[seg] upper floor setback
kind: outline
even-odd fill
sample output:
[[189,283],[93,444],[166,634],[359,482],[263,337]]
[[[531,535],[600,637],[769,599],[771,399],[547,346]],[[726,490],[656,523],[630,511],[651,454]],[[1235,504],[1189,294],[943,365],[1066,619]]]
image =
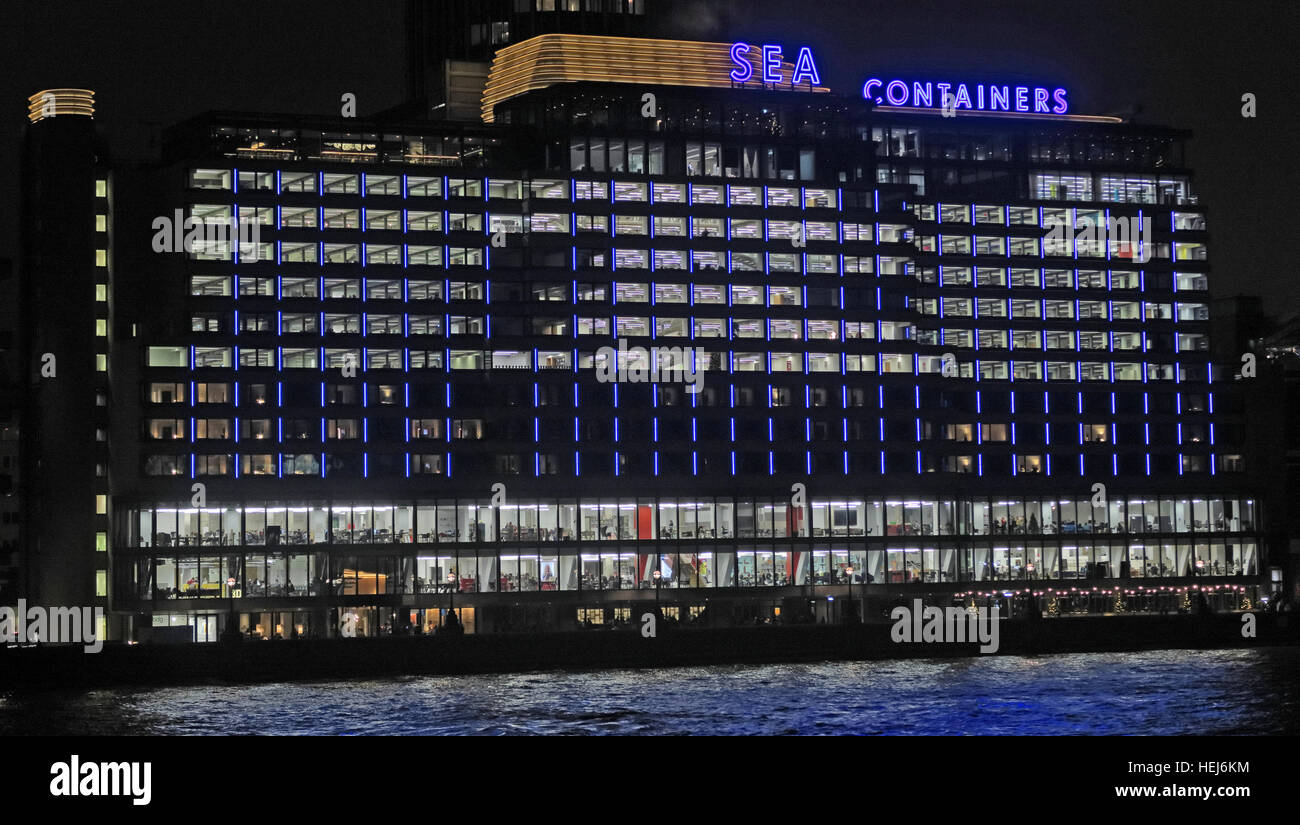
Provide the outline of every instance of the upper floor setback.
[[1059,172],[1159,173],[1186,182],[1185,131],[1129,124],[1018,122],[976,117],[953,119],[897,112],[871,113],[861,105],[833,96],[758,91],[740,100],[718,90],[658,89],[658,116],[649,120],[641,114],[641,94],[603,84],[578,83],[531,93],[511,103],[524,108],[501,118],[502,125],[451,123],[405,125],[294,116],[211,113],[173,127],[166,134],[165,163],[181,163],[220,158],[287,163],[370,164],[391,168],[411,165],[741,179],[839,182],[890,181],[909,176],[927,178],[934,192],[971,184],[969,171],[978,167],[1000,177],[1011,171],[1025,193],[1032,192],[1022,172],[1032,165]]
[[[1072,167],[1061,162],[1034,162],[1019,168],[964,169],[959,164],[857,160],[851,174],[825,168],[823,150],[814,145],[785,148],[753,144],[734,147],[711,141],[688,141],[678,144],[655,140],[582,137],[551,146],[547,157],[531,166],[478,166],[468,163],[447,164],[449,174],[410,174],[376,161],[366,188],[358,184],[362,173],[336,170],[317,158],[254,156],[223,169],[225,157],[205,157],[202,166],[190,162],[185,187],[258,194],[492,201],[567,200],[809,208],[879,208],[876,194],[867,202],[815,198],[801,205],[793,198],[771,202],[749,190],[799,188],[799,182],[830,190],[847,184],[857,190],[874,185],[896,187],[912,196],[1014,203],[1018,201],[1186,206],[1199,204],[1188,173],[1177,170],[1132,170]],[[687,196],[685,183],[694,180],[700,194]],[[649,195],[651,186],[661,189],[661,197]],[[889,206],[898,207],[899,196],[895,193]],[[566,182],[584,188],[581,194]],[[232,173],[244,178],[227,180]]]

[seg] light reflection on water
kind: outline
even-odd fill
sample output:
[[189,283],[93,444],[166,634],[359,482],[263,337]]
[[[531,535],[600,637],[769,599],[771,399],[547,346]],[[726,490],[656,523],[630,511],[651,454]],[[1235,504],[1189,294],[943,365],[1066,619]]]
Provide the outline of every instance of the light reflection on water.
[[233,734],[985,734],[1300,734],[1300,648],[1186,651],[803,664],[397,678],[370,680],[81,691],[0,695],[0,734],[198,735]]

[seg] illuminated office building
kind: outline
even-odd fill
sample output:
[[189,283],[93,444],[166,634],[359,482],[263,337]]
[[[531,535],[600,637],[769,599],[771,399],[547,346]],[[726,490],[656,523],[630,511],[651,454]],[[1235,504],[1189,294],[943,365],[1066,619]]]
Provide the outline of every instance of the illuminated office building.
[[[1129,610],[1177,607],[1188,587],[1207,588],[1221,608],[1258,596],[1266,571],[1258,497],[1243,463],[1231,375],[1210,362],[1205,217],[1183,155],[1187,132],[1071,113],[1063,88],[883,78],[846,92],[825,87],[811,49],[554,32],[496,49],[477,121],[394,122],[209,114],[169,130],[161,163],[113,170],[113,289],[100,315],[112,321],[108,363],[107,587],[119,633],[187,624],[212,640],[233,608],[244,630],[263,637],[429,631],[453,604],[473,632],[613,623],[657,600],[681,621],[841,621],[850,597],[980,600],[1030,589],[1044,610],[1115,610],[1116,591]],[[92,312],[78,294],[33,310],[47,320]],[[666,369],[657,348],[683,348],[696,382]],[[1140,238],[1088,235],[1080,225],[1121,226],[1132,217]],[[92,410],[96,374],[89,366],[77,399]],[[69,498],[67,519],[81,519],[84,501]],[[60,119],[32,124],[33,142]]]

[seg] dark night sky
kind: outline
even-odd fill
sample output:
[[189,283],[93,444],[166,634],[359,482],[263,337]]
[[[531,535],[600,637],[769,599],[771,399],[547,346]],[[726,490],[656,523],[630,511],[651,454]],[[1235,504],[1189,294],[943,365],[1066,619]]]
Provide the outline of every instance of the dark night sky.
[[[1138,120],[1192,129],[1191,158],[1197,190],[1209,210],[1213,288],[1216,294],[1260,293],[1280,315],[1300,311],[1300,279],[1292,277],[1284,243],[1296,233],[1279,207],[1300,188],[1295,155],[1297,61],[1293,39],[1300,30],[1300,5],[1292,0],[1099,0],[1089,3],[935,0],[750,2],[740,4],[748,11],[721,39],[813,46],[824,83],[841,92],[853,92],[868,75],[1039,80],[1068,87],[1072,112],[1102,113],[1141,105]],[[72,86],[96,89],[98,118],[118,158],[146,155],[150,124],[166,124],[209,109],[335,114],[343,92],[355,92],[362,115],[397,104],[405,94],[402,4],[396,0],[230,0],[220,3],[101,0],[0,0],[0,192],[10,208],[0,211],[0,256],[17,257],[17,188],[27,96],[45,87]],[[1240,97],[1247,91],[1258,96],[1258,118],[1242,118]]]

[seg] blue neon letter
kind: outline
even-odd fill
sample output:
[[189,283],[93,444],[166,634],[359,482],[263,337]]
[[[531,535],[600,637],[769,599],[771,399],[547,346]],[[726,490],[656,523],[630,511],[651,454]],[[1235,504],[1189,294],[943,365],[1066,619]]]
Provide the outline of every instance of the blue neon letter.
[[1066,90],[1062,88],[1057,88],[1053,93],[1055,104],[1053,112],[1057,114],[1064,114],[1068,109],[1068,105],[1066,101]]
[[792,77],[792,84],[798,84],[805,77],[814,85],[820,85],[819,77],[810,48],[805,46],[801,48],[795,66]]
[[737,68],[732,71],[730,77],[737,82],[745,82],[751,79],[753,74],[753,65],[743,56],[748,53],[750,46],[742,41],[732,45],[730,53],[732,61],[737,64]]
[[776,45],[764,45],[762,49],[763,61],[763,82],[780,83],[782,79],[780,73],[782,54],[781,47]]
[[1035,100],[1034,107],[1034,111],[1037,112],[1047,113],[1049,111],[1048,104],[1048,90],[1041,88],[1035,88],[1034,93]]

